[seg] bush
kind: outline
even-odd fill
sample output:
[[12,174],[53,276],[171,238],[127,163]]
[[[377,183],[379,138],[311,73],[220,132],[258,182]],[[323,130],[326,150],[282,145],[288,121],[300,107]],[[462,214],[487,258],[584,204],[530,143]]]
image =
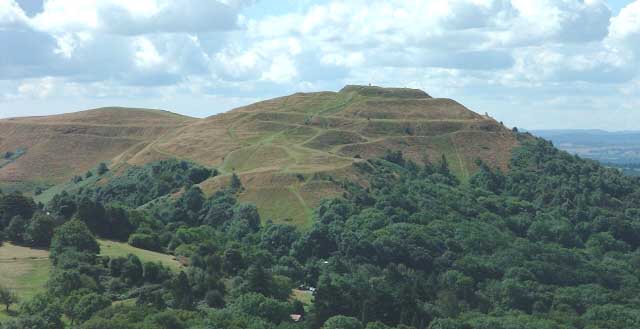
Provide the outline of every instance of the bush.
[[159,251],[161,248],[158,237],[154,235],[141,233],[135,233],[130,235],[128,240],[128,244],[135,247],[143,249],[155,251]]
[[98,165],[97,172],[98,175],[102,175],[109,171],[109,169],[105,163],[103,162]]
[[362,329],[363,327],[362,323],[356,318],[339,315],[330,318],[325,322],[322,328],[325,329]]

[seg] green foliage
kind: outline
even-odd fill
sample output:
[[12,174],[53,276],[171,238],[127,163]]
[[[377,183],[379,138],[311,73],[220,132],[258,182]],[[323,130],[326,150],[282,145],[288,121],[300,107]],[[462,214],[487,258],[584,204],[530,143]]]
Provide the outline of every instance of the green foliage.
[[7,194],[0,194],[0,228],[5,228],[14,217],[19,216],[25,219],[31,218],[36,209],[35,202],[30,198],[18,193],[11,193]]
[[4,305],[5,305],[6,311],[8,312],[11,305],[16,303],[19,301],[18,297],[15,293],[14,291],[7,287],[0,285],[0,303]]
[[81,323],[87,320],[95,313],[111,305],[111,301],[106,296],[92,292],[89,292],[78,290],[67,297],[64,301],[63,306],[64,314],[71,320],[71,324],[79,322]]
[[24,242],[25,233],[28,222],[24,217],[18,215],[13,217],[4,231],[7,239],[16,243],[20,244]]
[[352,317],[348,317],[340,315],[329,318],[322,327],[322,329],[363,329],[362,323],[357,319]]
[[243,190],[243,186],[240,179],[235,172],[234,172],[231,177],[230,186],[231,191],[235,192],[239,192]]
[[159,251],[161,247],[157,236],[150,234],[138,233],[129,235],[128,243],[132,246],[143,249],[155,251]]
[[73,251],[84,252],[97,255],[100,250],[99,246],[95,238],[84,223],[78,220],[71,220],[56,229],[51,243],[50,256],[54,262],[54,264],[58,261],[58,257],[65,252],[73,250]]
[[86,188],[78,192],[78,196],[86,197],[92,200],[99,200],[104,204],[116,203],[132,207],[138,207],[167,194],[179,188],[199,183],[203,180],[218,173],[205,168],[185,161],[170,159],[150,163],[140,167],[130,167],[121,175],[112,177],[103,185]]
[[[54,322],[62,304],[69,319],[82,328],[340,328],[493,329],[636,328],[640,322],[638,296],[640,292],[640,181],[559,151],[542,140],[522,140],[523,145],[514,151],[509,172],[502,173],[478,161],[479,170],[466,182],[459,182],[451,173],[445,156],[438,163],[421,166],[390,153],[385,159],[363,162],[365,185],[343,182],[344,192],[340,197],[322,201],[314,212],[315,224],[306,231],[269,222],[262,226],[256,207],[236,201],[238,186],[206,196],[192,182],[206,177],[203,169],[175,160],[129,170],[124,179],[72,195],[59,194],[48,207],[53,218],[22,217],[9,232],[13,236],[23,227],[25,240],[55,223],[77,216],[57,229],[50,247],[55,266],[48,285],[49,304],[19,312],[18,322],[40,324],[48,309]],[[98,234],[128,238],[130,244],[148,249],[170,251],[187,267],[175,274],[156,263],[144,263],[134,256],[100,259],[89,228]],[[135,299],[135,307],[124,305],[104,307],[110,301]],[[290,313],[305,314],[305,320],[295,323],[288,318]],[[80,302],[86,296],[92,296],[101,303]],[[316,291],[294,291],[293,286]],[[127,229],[113,230],[121,222]],[[145,187],[132,180],[139,177]]]
[[250,315],[262,318],[270,322],[277,324],[289,319],[289,315],[292,310],[291,306],[289,303],[276,300],[257,293],[248,293],[240,296],[234,300],[234,302],[230,305],[230,309]]
[[97,174],[101,176],[102,175],[103,175],[109,171],[109,169],[106,164],[107,163],[101,162],[98,166],[96,170]]
[[35,214],[31,220],[25,230],[25,242],[31,246],[40,247],[47,247],[50,245],[54,230],[55,226],[55,222],[53,217],[44,213],[39,212]]

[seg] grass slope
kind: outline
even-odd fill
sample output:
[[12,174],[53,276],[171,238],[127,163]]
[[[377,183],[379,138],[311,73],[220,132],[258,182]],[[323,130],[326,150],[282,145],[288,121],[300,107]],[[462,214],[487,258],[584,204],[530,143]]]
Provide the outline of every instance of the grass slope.
[[[0,248],[0,284],[7,287],[14,289],[20,300],[27,300],[39,292],[44,290],[51,266],[46,250],[33,249],[26,247],[17,246],[10,243],[4,243]],[[0,311],[0,320],[9,316],[2,307]],[[9,311],[14,311],[17,305],[13,305]]]
[[106,240],[98,240],[100,245],[101,252],[100,253],[101,256],[116,257],[125,257],[129,254],[133,254],[140,258],[141,261],[146,262],[159,262],[177,272],[183,268],[181,264],[171,255],[151,251],[137,248],[127,244],[128,243]]
[[[0,166],[0,185],[10,188],[14,186],[21,187],[20,182],[29,181],[41,186],[48,186],[62,182],[75,175],[82,174],[100,162],[108,162],[132,149],[136,150],[143,145],[147,145],[161,136],[190,123],[193,119],[165,111],[122,108],[103,108],[92,110],[52,116],[13,118],[0,120],[0,154],[22,150],[22,155]],[[29,188],[34,186],[22,186],[22,188]]]

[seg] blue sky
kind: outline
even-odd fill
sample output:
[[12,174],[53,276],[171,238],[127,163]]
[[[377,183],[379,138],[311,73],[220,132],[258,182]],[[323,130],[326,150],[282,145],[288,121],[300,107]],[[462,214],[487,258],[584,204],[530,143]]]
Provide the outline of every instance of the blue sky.
[[348,83],[421,88],[435,97],[454,98],[479,113],[487,112],[508,125],[529,128],[598,128],[612,130],[640,130],[640,0],[368,0],[336,1],[274,0],[135,0],[0,0],[0,117],[53,114],[111,105],[165,109],[201,118],[257,101],[301,91],[338,90]]

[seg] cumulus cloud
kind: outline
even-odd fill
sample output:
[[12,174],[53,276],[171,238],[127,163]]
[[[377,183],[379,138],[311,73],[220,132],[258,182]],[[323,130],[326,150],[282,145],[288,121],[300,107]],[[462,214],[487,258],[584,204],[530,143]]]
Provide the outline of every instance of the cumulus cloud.
[[127,88],[136,90],[135,94],[168,95],[186,93],[194,96],[227,94],[236,97],[280,95],[299,90],[336,89],[346,83],[372,83],[426,88],[431,93],[455,97],[468,95],[481,99],[484,91],[509,103],[506,94],[527,98],[533,90],[554,95],[554,106],[575,96],[557,97],[556,93],[590,86],[585,91],[606,90],[613,95],[620,95],[625,89],[620,86],[639,80],[637,63],[640,58],[640,0],[635,0],[615,15],[604,0],[425,0],[421,1],[387,0],[329,1],[286,13],[253,17],[246,10],[255,2],[250,0],[82,0],[46,0],[41,11],[29,18],[15,0],[0,0],[0,42],[4,47],[0,59],[0,80],[14,81],[10,91],[1,94],[21,95],[19,86],[54,85],[43,97],[88,90],[84,97],[94,92],[102,97],[124,95]]
[[169,32],[173,33],[229,30],[237,27],[239,11],[246,2],[242,1],[187,0],[180,1],[160,0],[139,0],[135,1],[121,0],[85,0],[81,1],[67,0],[47,0],[44,5],[44,11],[33,18],[32,23],[35,28],[52,32],[60,33],[84,31],[93,31],[129,35]]
[[640,1],[635,1],[622,9],[619,15],[613,18],[609,30],[609,40],[614,47],[618,47],[635,52],[635,56],[640,56]]

